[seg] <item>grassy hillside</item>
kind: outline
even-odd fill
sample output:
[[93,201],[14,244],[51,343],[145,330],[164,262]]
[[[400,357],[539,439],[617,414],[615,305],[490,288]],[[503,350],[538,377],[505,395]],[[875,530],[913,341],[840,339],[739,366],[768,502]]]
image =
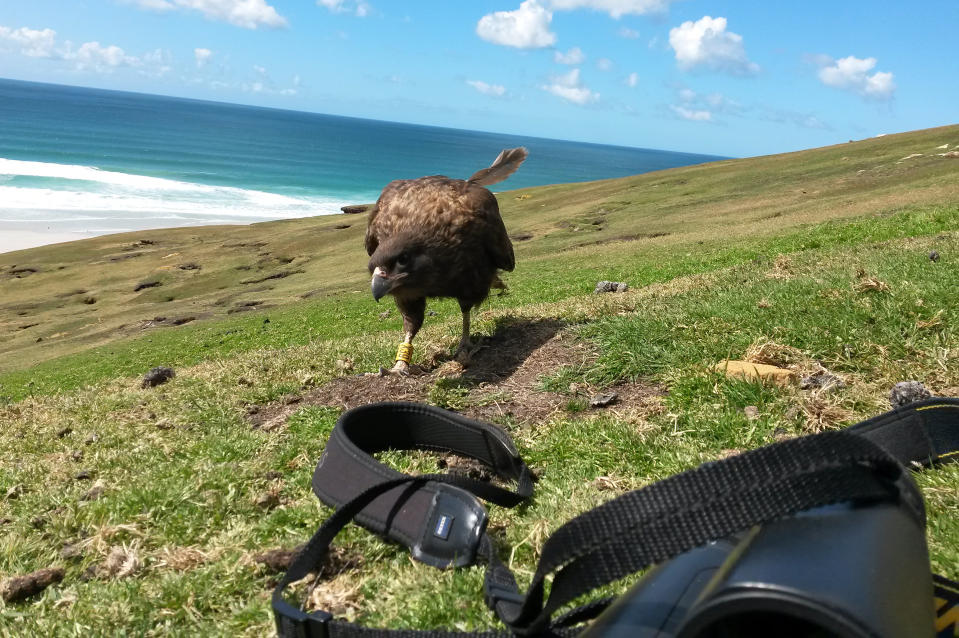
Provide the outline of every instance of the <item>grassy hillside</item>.
[[[269,589],[276,576],[261,554],[303,542],[326,513],[308,490],[311,470],[341,409],[380,398],[427,401],[498,423],[510,431],[525,458],[541,475],[533,505],[518,513],[492,508],[493,531],[505,556],[526,579],[544,539],[564,521],[606,499],[700,463],[787,437],[847,425],[887,409],[889,388],[898,380],[919,379],[936,394],[959,396],[959,159],[937,155],[959,144],[959,127],[947,127],[777,156],[718,162],[615,180],[503,192],[498,198],[518,256],[507,297],[492,297],[477,314],[474,329],[483,344],[466,370],[448,360],[459,331],[459,309],[450,301],[434,302],[413,356],[423,373],[406,379],[356,375],[388,364],[400,336],[400,320],[391,303],[372,303],[362,247],[364,215],[296,220],[248,226],[159,230],[112,236],[0,255],[0,495],[0,575],[22,573],[49,566],[65,567],[65,579],[30,601],[0,606],[0,633],[262,634],[270,630]],[[412,627],[486,627],[493,623],[481,600],[482,569],[441,572],[410,562],[405,552],[353,527],[342,536],[335,577],[311,594],[312,604],[373,623]],[[929,544],[935,570],[959,578],[959,465],[917,475],[929,508]],[[843,382],[830,388],[779,387],[728,379],[711,369],[718,360],[744,357],[789,366],[802,376],[825,370]],[[159,363],[176,366],[177,378],[155,389],[140,388],[142,372]],[[391,454],[387,459],[403,470],[438,470],[433,456]],[[627,281],[631,291],[613,295],[590,294],[599,279]],[[607,409],[588,409],[590,395],[609,388],[619,401]]]

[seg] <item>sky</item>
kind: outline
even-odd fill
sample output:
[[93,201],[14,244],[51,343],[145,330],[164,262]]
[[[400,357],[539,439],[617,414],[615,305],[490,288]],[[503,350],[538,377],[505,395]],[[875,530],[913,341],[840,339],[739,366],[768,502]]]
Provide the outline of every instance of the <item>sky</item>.
[[0,5],[0,77],[129,91],[485,131],[729,156],[752,156],[796,150],[959,122],[959,3],[955,0],[916,2],[744,2],[696,0],[497,0],[493,1],[305,0],[4,0]]

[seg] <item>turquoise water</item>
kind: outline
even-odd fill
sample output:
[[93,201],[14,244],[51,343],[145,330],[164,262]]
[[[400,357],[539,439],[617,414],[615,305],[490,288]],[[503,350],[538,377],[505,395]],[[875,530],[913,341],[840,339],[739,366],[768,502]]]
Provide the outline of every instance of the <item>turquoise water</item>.
[[374,201],[388,181],[438,173],[463,178],[488,165],[503,147],[527,146],[531,156],[516,174],[499,187],[505,189],[615,177],[715,160],[714,156],[591,144],[395,123],[112,91],[5,80],[0,80],[0,229],[39,229],[77,233],[82,236],[147,228],[222,223],[240,223],[335,213],[344,205]]

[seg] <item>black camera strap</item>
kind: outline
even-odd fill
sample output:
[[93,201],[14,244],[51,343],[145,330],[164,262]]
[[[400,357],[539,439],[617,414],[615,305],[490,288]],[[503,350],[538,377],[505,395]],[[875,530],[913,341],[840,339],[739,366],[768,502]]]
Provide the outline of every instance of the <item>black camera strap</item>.
[[[959,399],[933,399],[902,407],[843,430],[792,439],[701,466],[623,495],[577,517],[555,531],[544,546],[533,580],[526,594],[521,594],[512,573],[499,559],[485,530],[485,511],[473,495],[504,505],[516,505],[531,495],[530,473],[503,431],[436,408],[412,404],[375,404],[343,413],[314,476],[314,486],[323,501],[339,507],[301,551],[272,595],[279,636],[385,636],[394,637],[529,635],[563,635],[578,632],[577,624],[597,616],[609,602],[605,600],[581,607],[553,621],[552,614],[589,591],[708,542],[806,509],[847,501],[901,504],[922,526],[926,521],[921,494],[904,467],[959,459]],[[283,600],[285,586],[308,575],[321,565],[336,534],[354,518],[374,531],[410,546],[421,561],[440,566],[466,564],[478,555],[486,562],[485,600],[510,631],[484,633],[374,629],[338,620],[323,612],[306,613]],[[417,449],[448,450],[483,461],[501,477],[518,481],[516,493],[482,482],[452,475],[406,476],[382,466],[369,456],[374,450]],[[937,579],[937,602],[952,615],[947,579]],[[467,533],[453,534],[460,516]],[[453,540],[438,550],[436,538]],[[550,574],[553,578],[547,597],[544,586]]]

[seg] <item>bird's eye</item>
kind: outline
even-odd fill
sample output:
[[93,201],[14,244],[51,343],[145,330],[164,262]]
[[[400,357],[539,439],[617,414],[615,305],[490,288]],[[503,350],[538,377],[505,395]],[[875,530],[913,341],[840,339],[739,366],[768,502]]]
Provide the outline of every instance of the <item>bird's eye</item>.
[[406,253],[402,253],[397,257],[396,264],[399,266],[405,266],[408,262],[408,256]]

